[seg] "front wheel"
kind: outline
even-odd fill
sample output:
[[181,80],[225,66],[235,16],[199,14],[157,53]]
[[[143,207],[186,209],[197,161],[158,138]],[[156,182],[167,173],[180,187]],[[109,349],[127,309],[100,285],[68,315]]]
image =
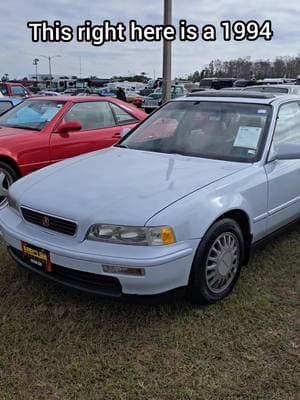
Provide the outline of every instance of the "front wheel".
[[198,248],[194,259],[190,276],[189,286],[189,290],[192,300],[201,304],[209,304],[221,300],[231,292],[237,281],[239,276],[244,255],[244,240],[243,235],[239,226],[234,220],[227,218],[218,221],[209,229],[203,238]]
[[6,163],[2,161],[0,161],[0,208],[7,204],[7,198],[8,190],[12,183],[18,179],[18,175],[14,169],[9,165]]

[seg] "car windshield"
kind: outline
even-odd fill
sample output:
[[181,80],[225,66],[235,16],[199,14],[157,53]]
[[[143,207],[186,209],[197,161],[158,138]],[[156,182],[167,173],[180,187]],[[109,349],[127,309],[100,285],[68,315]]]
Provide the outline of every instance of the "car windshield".
[[120,146],[133,149],[155,152],[180,154],[190,156],[244,162],[253,162],[259,159],[270,121],[272,109],[270,105],[253,104],[233,102],[199,101],[176,101],[167,104],[151,116],[120,143]]
[[25,129],[37,130],[41,130],[60,110],[65,103],[60,101],[38,100],[40,101],[34,100],[36,101],[26,101],[5,113],[4,115],[0,117],[0,125],[10,127]]

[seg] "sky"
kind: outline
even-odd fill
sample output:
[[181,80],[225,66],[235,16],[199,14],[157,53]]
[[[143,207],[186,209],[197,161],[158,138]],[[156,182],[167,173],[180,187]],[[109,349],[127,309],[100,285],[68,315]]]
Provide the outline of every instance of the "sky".
[[[99,48],[85,42],[79,44],[75,39],[67,43],[33,43],[31,39],[31,31],[27,26],[27,22],[46,20],[52,25],[54,20],[59,20],[65,25],[70,25],[73,29],[90,19],[94,25],[101,25],[105,19],[113,23],[122,22],[127,26],[129,20],[134,19],[141,25],[162,23],[163,16],[163,0],[8,0],[0,2],[0,77],[7,72],[10,78],[20,78],[36,73],[32,62],[34,58],[39,58],[38,73],[48,73],[48,62],[41,55],[51,56],[56,55],[62,56],[52,59],[52,74],[79,76],[81,70],[82,77],[94,75],[105,78],[115,75],[131,75],[146,72],[150,77],[162,75],[162,42],[130,42],[106,43]],[[216,25],[217,41],[207,42],[200,39],[193,42],[182,42],[176,39],[172,45],[172,77],[183,77],[197,70],[201,70],[213,59],[229,60],[234,58],[250,56],[253,61],[264,58],[272,59],[278,56],[294,56],[300,53],[300,0],[294,0],[218,0],[173,0],[173,26],[178,27],[179,19],[186,19],[188,23],[197,25],[200,29],[207,24]],[[271,20],[274,35],[271,41],[260,39],[253,41],[224,41],[220,25],[221,20],[229,20],[233,22],[237,20],[255,20],[261,23],[267,19]]]

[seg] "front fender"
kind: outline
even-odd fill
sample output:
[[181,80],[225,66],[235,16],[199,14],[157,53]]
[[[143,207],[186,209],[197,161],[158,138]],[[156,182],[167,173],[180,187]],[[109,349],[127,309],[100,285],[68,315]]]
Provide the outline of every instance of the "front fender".
[[249,220],[250,228],[250,232],[253,236],[253,240],[262,237],[266,229],[268,193],[267,180],[263,166],[253,166],[223,179],[195,192],[176,202],[158,213],[148,220],[146,224],[148,226],[169,225],[173,227],[178,241],[190,239],[201,239],[212,224],[223,215],[234,210],[241,210],[246,214]]
[[13,153],[7,149],[3,148],[0,148],[0,160],[1,160],[8,163],[10,165],[16,169],[17,173],[19,173],[21,176],[20,170],[17,159]]

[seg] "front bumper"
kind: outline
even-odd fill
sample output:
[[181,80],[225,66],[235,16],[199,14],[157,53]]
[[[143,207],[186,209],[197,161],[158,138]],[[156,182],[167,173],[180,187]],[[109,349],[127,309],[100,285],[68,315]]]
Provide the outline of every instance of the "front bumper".
[[[7,207],[0,212],[0,227],[3,234],[3,238],[9,249],[10,254],[17,263],[54,281],[92,293],[113,297],[121,297],[125,295],[151,296],[166,293],[178,288],[182,288],[187,286],[191,267],[195,251],[199,241],[195,239],[166,246],[139,246],[111,244],[85,240],[80,242],[76,238],[52,232],[24,221],[21,217]],[[22,259],[21,246],[21,241],[48,250],[50,254],[51,261],[54,266],[52,274],[40,270],[34,265],[30,265]],[[145,276],[137,276],[105,273],[102,268],[103,264],[145,268]]]

